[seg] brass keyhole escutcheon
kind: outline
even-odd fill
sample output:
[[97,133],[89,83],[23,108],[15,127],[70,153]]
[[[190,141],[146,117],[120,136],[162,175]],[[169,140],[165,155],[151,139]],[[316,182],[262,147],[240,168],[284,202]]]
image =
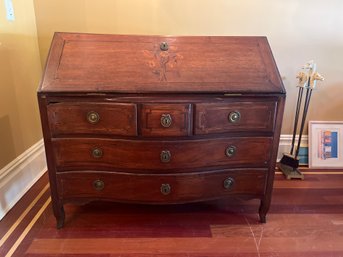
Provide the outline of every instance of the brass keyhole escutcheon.
[[171,154],[169,150],[163,150],[162,152],[161,150],[160,158],[161,162],[165,163],[170,162],[171,158]]
[[88,111],[87,117],[87,121],[92,124],[94,124],[98,123],[100,119],[100,115],[96,112],[94,111],[90,111],[89,113]]
[[167,51],[169,48],[168,43],[166,42],[162,42],[160,45],[160,49],[163,51]]
[[101,158],[103,156],[103,152],[102,149],[98,148],[94,148],[93,150],[92,148],[92,156],[95,158]]
[[232,146],[227,147],[225,151],[226,156],[228,157],[232,157],[236,154],[237,148],[235,146],[231,145]]
[[167,128],[171,126],[172,122],[172,118],[170,114],[162,114],[161,117],[160,122],[163,127]]
[[95,190],[100,191],[104,189],[105,183],[101,180],[97,179],[99,180],[95,180],[93,183],[93,186]]
[[229,177],[230,178],[226,178],[223,183],[224,188],[229,190],[233,188],[235,181],[233,178]]
[[236,111],[232,111],[234,112],[230,112],[228,118],[231,123],[235,123],[239,122],[240,118],[241,118],[241,116],[240,112]]
[[162,184],[160,190],[163,195],[167,195],[170,194],[171,190],[171,186],[168,184]]

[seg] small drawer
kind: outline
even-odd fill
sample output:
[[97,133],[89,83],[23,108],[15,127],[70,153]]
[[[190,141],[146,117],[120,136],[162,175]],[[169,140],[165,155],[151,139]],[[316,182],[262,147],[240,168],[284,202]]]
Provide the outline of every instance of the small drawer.
[[137,113],[135,104],[127,103],[57,103],[48,105],[48,118],[52,136],[64,134],[100,134],[130,136],[137,136]]
[[156,173],[169,173],[191,172],[195,169],[203,169],[207,167],[221,167],[226,168],[249,167],[267,167],[269,163],[272,144],[272,138],[266,137],[237,137],[233,138],[225,138],[209,139],[168,141],[138,140],[104,139],[82,138],[53,139],[53,146],[56,164],[58,171],[64,171],[81,169],[96,170],[124,170],[128,172],[143,173],[147,170]]
[[273,101],[265,102],[243,101],[241,102],[208,103],[202,103],[196,104],[195,111],[196,111],[195,120],[195,134],[199,135],[204,134],[250,131],[259,132],[272,132],[274,129],[274,119],[276,107],[276,102]]
[[133,174],[114,172],[77,172],[61,173],[57,174],[57,180],[60,199],[72,199],[83,198],[106,199],[127,202],[152,203],[176,203],[200,201],[218,198],[230,195],[252,195],[256,197],[263,195],[265,185],[266,169],[235,169],[233,170],[223,170],[184,174],[162,174],[158,175],[154,174]]
[[191,104],[162,104],[143,104],[141,111],[141,132],[143,136],[187,136],[191,135]]

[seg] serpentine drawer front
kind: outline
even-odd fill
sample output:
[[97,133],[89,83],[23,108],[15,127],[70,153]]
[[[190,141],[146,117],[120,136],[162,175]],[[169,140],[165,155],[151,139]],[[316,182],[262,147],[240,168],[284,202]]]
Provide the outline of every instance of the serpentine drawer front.
[[57,176],[58,185],[61,189],[59,192],[59,199],[89,198],[98,199],[115,199],[119,201],[123,201],[151,203],[168,203],[189,202],[196,201],[200,198],[207,200],[229,195],[250,194],[259,197],[264,194],[264,185],[265,177],[267,173],[266,169],[245,170],[221,170],[208,172],[183,174],[160,174],[156,175],[146,174],[142,175],[114,172],[110,174],[105,172],[82,172],[60,173]]
[[266,215],[270,206],[275,166],[285,98],[285,91],[267,41],[265,37],[184,37],[103,35],[72,33],[56,33],[53,39],[44,75],[38,92],[38,96],[50,183],[53,209],[58,229],[64,225],[64,204],[68,202],[87,202],[93,200],[107,200],[148,204],[170,204],[202,201],[226,197],[257,198],[261,200],[259,212],[261,222],[266,222]]
[[[143,172],[148,169],[158,172],[169,170],[176,172],[186,169],[192,169],[212,166],[225,167],[267,167],[269,163],[272,138],[254,137],[235,137],[233,138],[221,138],[213,139],[153,141],[149,140],[121,140],[84,138],[80,139],[70,138],[54,139],[52,143],[54,148],[56,164],[59,171],[64,170],[90,169],[95,170],[130,169],[139,169],[135,172]],[[265,151],[256,151],[260,147]]]

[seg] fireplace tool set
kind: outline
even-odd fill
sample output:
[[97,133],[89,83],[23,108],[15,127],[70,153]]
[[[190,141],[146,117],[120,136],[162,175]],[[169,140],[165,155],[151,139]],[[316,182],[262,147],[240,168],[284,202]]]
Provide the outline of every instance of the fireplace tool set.
[[[298,157],[300,148],[301,140],[305,124],[307,114],[309,107],[312,91],[317,87],[317,81],[323,81],[324,79],[316,70],[316,64],[312,61],[310,61],[303,66],[303,71],[299,72],[296,78],[298,79],[298,83],[297,87],[299,87],[296,109],[294,121],[293,134],[292,138],[291,149],[289,153],[285,153],[280,161],[279,167],[287,179],[304,179],[304,175],[298,170],[299,164],[299,157]],[[298,141],[295,149],[296,133],[297,135],[298,125],[301,116],[300,124],[300,128],[299,132]],[[304,92],[305,90],[305,98],[302,113],[301,112],[302,103],[303,99]]]

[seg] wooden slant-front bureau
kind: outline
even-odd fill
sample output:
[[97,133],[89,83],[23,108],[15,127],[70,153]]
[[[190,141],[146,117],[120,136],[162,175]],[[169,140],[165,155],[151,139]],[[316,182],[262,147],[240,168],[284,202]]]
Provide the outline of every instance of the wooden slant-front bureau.
[[271,199],[275,165],[285,98],[285,91],[266,38],[262,37],[197,37],[141,36],[56,33],[53,39],[44,74],[39,90],[38,96],[49,174],[54,214],[57,220],[57,227],[63,227],[65,216],[63,206],[65,202],[87,202],[93,200],[107,200],[148,204],[165,204],[194,202],[226,197],[257,198],[261,200],[259,212],[261,222],[265,222]]

